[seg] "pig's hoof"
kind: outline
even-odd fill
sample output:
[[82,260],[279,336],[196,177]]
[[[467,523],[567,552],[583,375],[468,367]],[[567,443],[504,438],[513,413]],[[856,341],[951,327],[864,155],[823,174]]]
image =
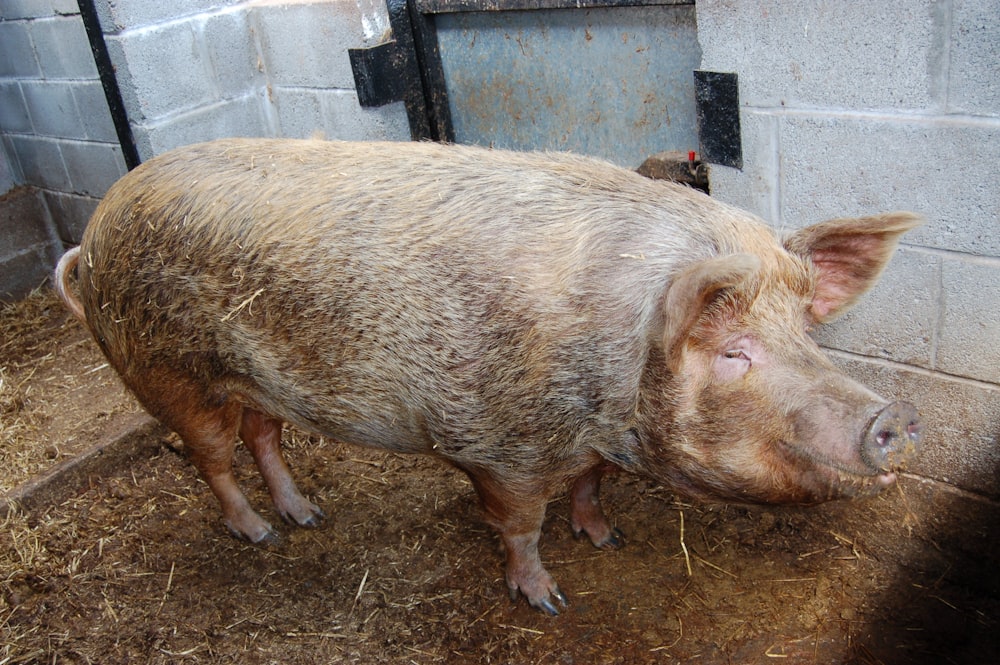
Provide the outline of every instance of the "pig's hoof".
[[624,533],[616,527],[610,530],[610,532],[603,542],[597,545],[600,549],[609,550],[616,550],[621,548],[625,545]]
[[625,538],[623,532],[616,527],[612,527],[603,538],[594,538],[589,535],[585,529],[581,529],[575,530],[574,535],[576,539],[581,540],[585,537],[589,537],[593,545],[599,549],[608,550],[616,550],[623,547],[625,543]]
[[529,598],[529,603],[534,607],[544,612],[550,616],[558,616],[559,610],[552,602],[553,598],[564,610],[568,605],[567,598],[556,588],[549,593],[551,597],[545,597],[532,602]]
[[227,518],[223,520],[226,527],[232,535],[242,540],[248,541],[253,544],[266,546],[277,545],[280,540],[280,536],[269,523],[254,513],[250,513],[251,519],[243,519],[239,520]]
[[265,523],[266,529],[256,530],[252,535],[236,528],[227,522],[226,524],[227,528],[232,535],[241,540],[247,541],[253,544],[267,548],[276,547],[281,544],[281,537],[279,533]]
[[311,528],[316,528],[320,526],[327,516],[321,511],[319,511],[309,516],[305,519],[299,522],[298,521],[299,526]]
[[282,545],[282,538],[279,532],[271,529],[257,540],[252,541],[253,544],[267,549],[276,548]]
[[[566,598],[558,588],[554,586],[539,597],[533,598],[525,594],[531,607],[539,610],[551,616],[558,616],[560,612],[555,603],[557,603],[564,609],[568,607],[568,602]],[[516,601],[521,592],[516,587],[510,589],[510,596],[512,601]]]
[[280,514],[284,521],[289,524],[294,524],[302,527],[315,528],[320,526],[326,517],[325,513],[317,506],[310,503],[307,510],[302,511],[298,511],[294,514],[282,511]]

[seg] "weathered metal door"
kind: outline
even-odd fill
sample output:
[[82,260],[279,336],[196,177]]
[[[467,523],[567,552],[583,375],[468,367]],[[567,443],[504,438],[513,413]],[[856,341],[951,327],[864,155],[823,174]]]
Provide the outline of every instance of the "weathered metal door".
[[[359,92],[363,102],[382,102],[379,79],[413,66],[420,74],[416,84],[414,71],[402,75],[412,81],[394,92],[406,99],[414,136],[507,148],[568,150],[602,157],[635,168],[647,155],[666,150],[698,149],[693,72],[700,64],[693,0],[389,0],[394,36],[393,45],[382,45],[393,64],[379,65],[378,53],[371,49],[352,53],[357,73],[360,62]],[[404,64],[404,47],[414,50],[413,62]],[[411,37],[400,33],[409,27]],[[373,95],[365,98],[365,86]]]

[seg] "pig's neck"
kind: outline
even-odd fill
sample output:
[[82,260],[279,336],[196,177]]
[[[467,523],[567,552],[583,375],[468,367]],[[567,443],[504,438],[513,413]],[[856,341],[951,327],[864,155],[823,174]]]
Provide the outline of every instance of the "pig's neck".
[[633,422],[630,428],[635,434],[635,456],[638,466],[637,471],[661,479],[675,475],[676,466],[674,448],[669,442],[680,434],[677,419],[677,413],[679,400],[677,379],[669,372],[662,350],[655,347],[650,350],[648,359],[640,382],[638,398]]

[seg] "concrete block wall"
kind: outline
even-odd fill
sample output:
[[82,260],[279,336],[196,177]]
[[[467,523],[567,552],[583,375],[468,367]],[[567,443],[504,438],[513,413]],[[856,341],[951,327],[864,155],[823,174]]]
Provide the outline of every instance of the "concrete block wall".
[[362,109],[358,103],[346,49],[374,44],[381,40],[389,26],[385,4],[366,0],[189,0],[171,3],[154,3],[147,0],[98,0],[97,4],[110,54],[116,69],[140,156],[145,159],[177,146],[223,136],[278,136],[300,138],[321,135],[333,139],[410,139],[407,118],[402,103],[378,109]]
[[[85,32],[75,0],[3,0],[0,7],[0,194],[6,193],[18,184],[28,188],[10,197],[18,199],[17,216],[0,214],[0,298],[11,299],[40,284],[52,267],[52,261],[62,252],[62,241],[73,239],[109,185],[126,171]],[[30,199],[28,207],[20,203]]]
[[913,400],[927,419],[928,446],[914,472],[981,494],[1000,497],[1000,188],[996,187],[1000,151],[1000,0],[901,0],[887,4],[853,0],[697,0],[696,9],[704,69],[738,73],[745,168],[712,167],[712,195],[754,211],[785,231],[830,218],[904,209],[924,214],[927,225],[907,235],[878,287],[845,316],[815,334],[843,366],[884,394]]
[[[381,42],[389,30],[387,10],[380,0],[177,0],[169,3],[144,0],[97,0],[95,4],[141,159],[145,160],[175,146],[226,136],[266,136],[409,140],[408,121],[402,103],[372,110],[359,107],[346,49]],[[20,184],[41,204],[29,206],[38,215],[4,217],[0,235],[0,299],[23,296],[27,284],[40,285],[65,245],[78,242],[91,213],[110,185],[127,171],[76,0],[4,0],[0,5],[0,195]]]

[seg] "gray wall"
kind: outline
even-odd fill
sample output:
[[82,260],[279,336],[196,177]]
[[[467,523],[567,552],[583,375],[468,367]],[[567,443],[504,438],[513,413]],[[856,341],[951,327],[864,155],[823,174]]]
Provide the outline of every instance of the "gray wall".
[[0,195],[17,185],[27,186],[3,197],[4,209],[0,211],[0,298],[11,299],[40,284],[63,247],[59,237],[70,238],[109,186],[126,170],[75,0],[4,0],[0,5],[0,169]]
[[409,128],[402,104],[371,110],[359,107],[346,49],[378,43],[389,27],[385,5],[375,0],[180,0],[168,3],[145,0],[96,0],[104,32],[142,160],[174,147],[219,136],[276,136],[304,138],[318,134],[337,139],[409,139]]
[[[142,160],[179,145],[226,136],[266,136],[409,140],[409,128],[402,103],[370,111],[359,107],[346,49],[379,43],[390,26],[382,0],[177,0],[171,3],[148,0],[96,0],[96,6]],[[0,195],[19,185],[6,199],[16,199],[16,209],[0,210],[0,300],[18,297],[43,280],[65,245],[78,242],[87,219],[109,186],[126,170],[76,0],[2,0],[0,14]]]
[[711,179],[713,195],[752,210],[786,231],[828,218],[908,208],[926,216],[926,226],[906,236],[882,283],[848,315],[816,332],[820,341],[832,349],[839,362],[886,394],[907,397],[919,406],[928,423],[928,446],[916,472],[975,491],[1000,496],[1000,187],[1000,0],[901,0],[875,3],[856,0],[697,0],[697,14],[704,69],[735,72],[739,75],[744,170],[714,166]]

